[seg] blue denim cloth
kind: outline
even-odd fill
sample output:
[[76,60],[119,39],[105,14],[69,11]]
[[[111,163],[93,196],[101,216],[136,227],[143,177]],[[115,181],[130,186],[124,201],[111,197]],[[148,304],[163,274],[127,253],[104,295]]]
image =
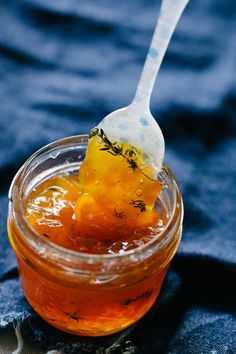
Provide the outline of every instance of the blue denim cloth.
[[182,243],[173,262],[159,299],[149,313],[136,325],[123,333],[99,339],[84,339],[59,332],[43,322],[29,306],[23,296],[18,277],[14,253],[10,246],[6,231],[7,193],[11,180],[23,162],[37,149],[53,140],[76,134],[86,133],[108,113],[127,104],[132,100],[157,17],[160,2],[152,0],[122,0],[118,1],[66,0],[1,0],[0,5],[0,234],[1,239],[0,262],[0,328],[21,320],[23,331],[47,349],[58,349],[68,353],[104,353],[107,348],[113,346],[108,352],[116,354],[126,351],[140,353],[159,354],[231,354],[236,353],[235,286],[236,254],[235,216],[236,198],[236,148],[235,129],[236,107],[236,0],[191,0],[179,24],[164,61],[153,96],[151,110],[162,128],[166,141],[166,160],[179,180],[185,204],[185,217]]

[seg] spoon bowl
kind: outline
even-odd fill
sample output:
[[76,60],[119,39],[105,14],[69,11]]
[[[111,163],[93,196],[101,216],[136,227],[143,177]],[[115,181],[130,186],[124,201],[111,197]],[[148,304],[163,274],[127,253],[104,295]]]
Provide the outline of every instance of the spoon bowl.
[[139,148],[148,156],[150,162],[157,173],[160,171],[163,161],[165,146],[163,134],[158,124],[151,114],[150,111],[143,114],[137,111],[137,107],[132,104],[129,106],[116,110],[105,117],[98,126],[98,128],[102,128],[112,139],[116,140],[116,139],[123,143],[129,143],[129,144]]

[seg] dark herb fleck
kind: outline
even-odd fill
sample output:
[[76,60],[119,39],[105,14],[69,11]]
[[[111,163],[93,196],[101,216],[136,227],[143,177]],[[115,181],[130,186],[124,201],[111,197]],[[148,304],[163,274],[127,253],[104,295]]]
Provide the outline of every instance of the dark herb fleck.
[[125,155],[129,157],[132,157],[133,155],[137,155],[136,154],[135,150],[131,148],[132,149],[128,149],[125,151]]
[[107,151],[111,148],[109,147],[103,147],[105,148],[100,148],[100,151]]
[[66,312],[64,310],[64,312],[69,318],[74,320],[79,321],[81,318],[79,314],[80,313],[80,309],[76,310],[76,311],[72,313]]
[[108,138],[103,129],[93,128],[89,134],[89,138],[94,137],[92,136],[97,136],[103,141],[104,145],[100,150],[101,151],[105,151],[114,156],[121,156],[126,159],[127,162],[130,168],[134,170],[138,169],[145,177],[153,181],[157,182],[157,181],[146,174],[140,168],[135,160],[137,157],[136,148],[132,147],[124,152],[122,143],[120,146],[117,142],[111,142]]
[[135,299],[129,298],[128,298],[123,302],[124,303],[122,304],[127,306],[131,303],[135,301],[136,301],[136,297]]
[[133,206],[135,208],[139,208],[141,212],[147,211],[146,210],[146,205],[144,201],[142,200],[132,200],[129,204]]
[[48,237],[46,238],[50,238],[50,236],[48,234],[44,233],[43,232],[43,236]]
[[47,189],[51,191],[57,191],[59,190],[55,187],[48,187]]
[[121,211],[122,212],[118,212],[115,207],[114,210],[114,215],[119,218],[123,219],[125,217],[125,213]]
[[140,300],[144,300],[148,299],[151,295],[153,291],[153,288],[150,289],[142,293],[136,297],[134,298],[127,298],[123,303],[123,305],[128,305],[133,302]]
[[137,165],[136,161],[135,161],[131,159],[127,162],[129,163],[129,167],[133,169],[133,170],[138,169],[138,165]]

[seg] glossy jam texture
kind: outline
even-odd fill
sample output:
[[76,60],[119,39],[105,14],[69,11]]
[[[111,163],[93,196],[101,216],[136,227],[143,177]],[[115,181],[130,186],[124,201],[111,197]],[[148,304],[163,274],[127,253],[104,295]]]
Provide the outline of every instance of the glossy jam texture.
[[[96,130],[90,139],[85,159],[80,167],[79,174],[54,176],[38,185],[29,195],[25,207],[25,216],[32,227],[43,237],[54,243],[71,250],[92,254],[111,254],[122,253],[142,245],[158,235],[168,221],[164,210],[159,214],[155,208],[155,201],[163,186],[156,179],[147,157],[142,152],[126,143],[118,144],[109,140],[102,130]],[[71,333],[90,336],[99,336],[114,333],[127,327],[143,316],[153,304],[160,290],[168,265],[167,257],[160,248],[153,255],[139,263],[134,263],[129,271],[124,266],[112,273],[101,270],[97,273],[92,271],[76,274],[59,271],[58,265],[48,262],[46,254],[34,254],[28,245],[22,246],[19,241],[21,233],[14,223],[9,222],[9,236],[17,255],[23,289],[26,297],[38,314],[53,326]],[[128,261],[127,267],[131,267]]]
[[39,185],[30,195],[26,204],[26,216],[29,222],[38,233],[61,246],[77,251],[89,253],[121,253],[146,243],[150,238],[155,237],[158,231],[157,226],[162,227],[164,221],[160,217],[155,208],[155,202],[162,186],[156,179],[146,156],[139,150],[127,144],[111,143],[104,133],[91,137],[85,159],[81,165],[79,175],[67,175],[54,177]]
[[37,313],[45,320],[52,325],[62,330],[73,334],[91,336],[100,336],[114,333],[126,328],[141,318],[149,309],[157,298],[163,282],[168,264],[158,269],[147,262],[141,267],[136,267],[135,272],[130,273],[109,274],[99,279],[92,276],[86,280],[82,278],[68,281],[68,277],[59,274],[57,269],[45,264],[44,269],[38,269],[33,266],[31,261],[33,261],[31,254],[24,253],[24,259],[21,254],[18,254],[18,260],[22,286],[27,299]]

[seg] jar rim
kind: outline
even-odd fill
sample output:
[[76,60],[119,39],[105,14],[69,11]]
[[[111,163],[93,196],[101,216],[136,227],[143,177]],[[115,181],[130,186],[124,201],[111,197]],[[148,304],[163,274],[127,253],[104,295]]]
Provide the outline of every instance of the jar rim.
[[[17,184],[23,178],[27,168],[34,162],[36,158],[42,156],[50,150],[57,148],[58,144],[75,142],[73,141],[78,139],[80,143],[87,144],[88,142],[88,135],[75,135],[72,136],[56,140],[44,146],[31,155],[20,168],[13,179],[10,187],[8,196],[9,202],[9,208],[12,207],[14,216],[18,226],[24,236],[24,238],[30,246],[37,249],[45,247],[51,252],[55,252],[64,259],[73,261],[86,261],[89,263],[94,263],[97,261],[107,261],[112,260],[116,261],[130,258],[131,257],[136,257],[138,258],[148,252],[167,231],[173,223],[174,215],[176,214],[177,204],[177,197],[179,197],[180,223],[182,225],[183,215],[183,205],[181,195],[175,177],[169,167],[163,162],[162,170],[158,173],[163,173],[168,176],[173,184],[173,195],[174,201],[170,217],[167,223],[157,236],[142,245],[129,250],[124,253],[102,254],[93,254],[70,250],[54,243],[49,240],[42,237],[28,222],[24,214],[23,203],[21,203],[21,191]],[[160,244],[154,249],[156,250],[161,248],[164,244]]]

